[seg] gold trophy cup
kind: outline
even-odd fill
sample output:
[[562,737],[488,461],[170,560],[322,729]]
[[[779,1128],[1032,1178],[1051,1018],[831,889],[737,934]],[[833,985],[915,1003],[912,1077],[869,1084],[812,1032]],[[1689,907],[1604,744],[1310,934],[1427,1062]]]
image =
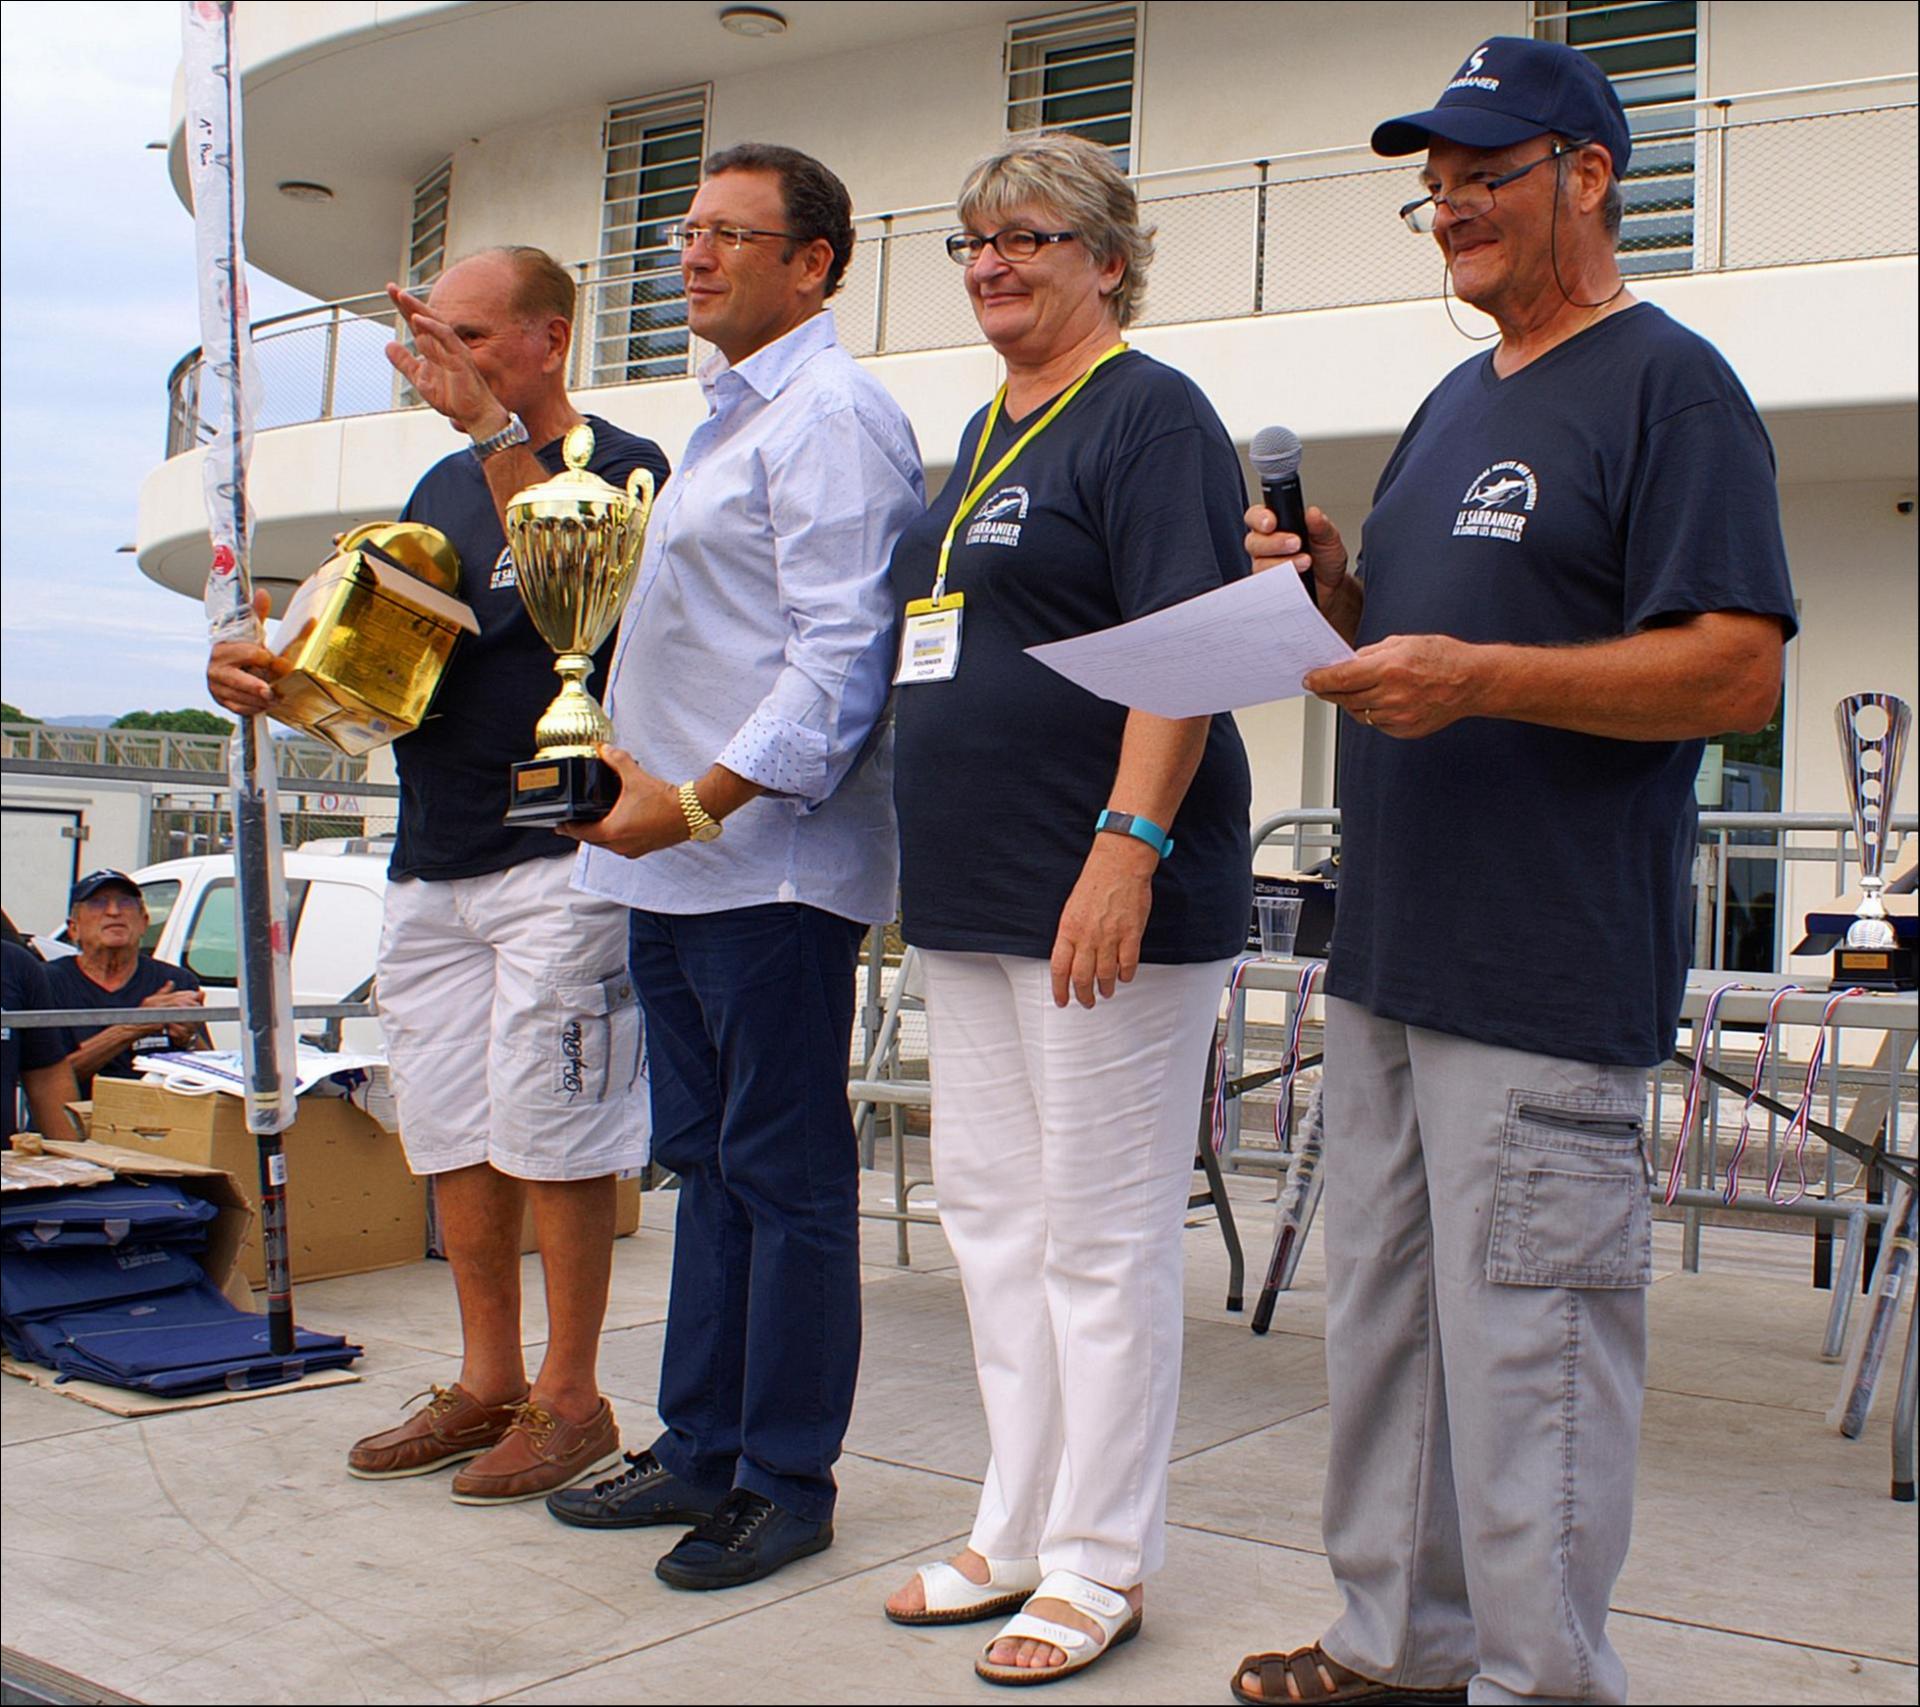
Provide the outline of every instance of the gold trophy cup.
[[1892,808],[1913,717],[1911,706],[1890,693],[1860,693],[1841,700],[1835,710],[1848,797],[1856,835],[1863,899],[1834,955],[1834,987],[1853,985],[1875,990],[1912,990],[1920,973],[1920,955],[1910,937],[1902,941],[1881,896],[1887,884],[1884,875],[1892,827]]
[[594,668],[593,654],[618,622],[635,577],[655,492],[651,471],[634,469],[624,492],[586,469],[594,448],[593,430],[583,422],[568,431],[562,446],[567,467],[549,480],[519,492],[506,507],[507,530],[519,594],[540,635],[557,654],[555,668],[564,685],[535,726],[535,757],[512,766],[507,824],[544,826],[602,818],[619,797],[619,779],[597,758],[596,747],[611,738],[611,719],[583,685]]
[[367,752],[419,727],[460,633],[479,632],[472,609],[457,599],[461,565],[452,544],[439,531],[419,523],[375,522],[335,537],[335,554],[298,587],[270,645],[283,668],[274,681],[271,717],[316,736],[349,756]]

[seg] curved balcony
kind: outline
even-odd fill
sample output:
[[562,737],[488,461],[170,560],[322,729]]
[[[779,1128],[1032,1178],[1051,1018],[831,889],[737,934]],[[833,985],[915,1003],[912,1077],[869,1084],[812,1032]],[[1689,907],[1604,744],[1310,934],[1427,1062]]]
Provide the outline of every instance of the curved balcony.
[[[1873,102],[1871,87],[1854,85],[1857,108],[1801,116],[1738,119],[1735,109],[1781,92],[1687,104],[1672,128],[1639,135],[1622,244],[1623,270],[1637,277],[1704,275],[1917,253],[1916,103],[1910,98]],[[1407,234],[1394,215],[1409,193],[1408,165],[1380,166],[1359,146],[1146,175],[1137,180],[1159,244],[1140,326],[1171,326],[1432,299],[1442,278],[1430,245]],[[861,219],[854,257],[833,307],[842,341],[858,357],[928,352],[977,344],[978,332],[942,240],[954,221],[951,206],[927,206]],[[345,299],[258,323],[253,330],[262,386],[257,425],[263,429],[417,408],[383,355],[395,321],[383,294]],[[686,378],[706,352],[686,331],[672,256],[656,251],[573,262],[581,293],[571,384],[576,390]],[[169,375],[168,457],[193,450],[211,435],[199,416],[200,351],[186,354]]]

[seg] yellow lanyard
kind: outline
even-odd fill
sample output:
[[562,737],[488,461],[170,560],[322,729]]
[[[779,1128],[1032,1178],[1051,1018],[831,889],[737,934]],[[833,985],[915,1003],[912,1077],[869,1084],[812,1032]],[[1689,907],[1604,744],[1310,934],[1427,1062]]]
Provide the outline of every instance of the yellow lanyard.
[[1023,434],[983,477],[975,479],[1005,400],[1006,390],[1004,383],[995,396],[978,441],[967,479],[968,485],[942,540],[931,601],[937,607],[944,595],[952,544],[963,521],[1027,446],[1059,416],[1102,365],[1128,348],[1123,340],[1102,354],[1045,412],[1031,428]]

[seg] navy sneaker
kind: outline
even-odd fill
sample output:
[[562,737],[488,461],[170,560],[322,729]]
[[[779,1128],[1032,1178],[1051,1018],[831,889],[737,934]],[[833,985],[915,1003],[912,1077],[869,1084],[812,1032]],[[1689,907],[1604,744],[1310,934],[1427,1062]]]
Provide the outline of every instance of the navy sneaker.
[[834,1541],[831,1519],[812,1523],[749,1490],[737,1488],[728,1493],[717,1509],[656,1564],[656,1575],[671,1586],[687,1590],[708,1590],[742,1585],[762,1579],[792,1561],[825,1550]]
[[552,1516],[575,1527],[620,1528],[670,1524],[697,1524],[710,1517],[723,1496],[703,1492],[668,1471],[651,1450],[625,1454],[628,1468],[616,1477],[586,1486],[566,1487],[547,1496],[546,1505]]

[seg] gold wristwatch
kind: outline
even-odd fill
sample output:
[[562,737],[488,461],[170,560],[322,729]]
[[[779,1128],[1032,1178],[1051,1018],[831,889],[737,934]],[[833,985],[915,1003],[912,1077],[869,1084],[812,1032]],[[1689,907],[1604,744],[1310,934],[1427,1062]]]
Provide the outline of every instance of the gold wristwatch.
[[696,842],[711,842],[721,835],[723,827],[721,822],[710,815],[701,804],[692,781],[679,784],[676,794],[692,840]]

